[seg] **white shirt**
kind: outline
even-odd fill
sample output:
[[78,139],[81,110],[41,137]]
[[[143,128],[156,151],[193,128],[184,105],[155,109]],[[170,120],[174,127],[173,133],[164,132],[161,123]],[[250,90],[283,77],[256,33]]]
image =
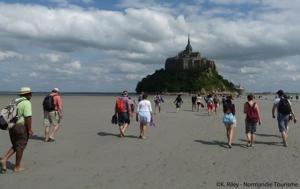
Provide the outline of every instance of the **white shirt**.
[[141,100],[138,105],[137,110],[137,112],[152,112],[151,103],[149,100]]
[[197,96],[197,102],[201,102],[202,101],[202,97],[201,96]]

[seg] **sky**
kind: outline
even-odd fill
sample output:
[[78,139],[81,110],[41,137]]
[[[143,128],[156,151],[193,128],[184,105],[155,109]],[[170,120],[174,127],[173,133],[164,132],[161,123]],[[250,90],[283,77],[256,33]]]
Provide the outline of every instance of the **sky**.
[[283,1],[279,0],[171,0],[70,0],[0,0],[0,71],[1,91],[16,91],[23,86],[29,86],[34,91],[48,91],[55,87],[65,92],[118,92],[123,90],[134,91],[138,81],[158,69],[164,68],[165,60],[176,55],[185,48],[189,33],[193,51],[199,51],[202,56],[215,61],[218,71],[223,77],[236,84],[243,86],[248,92],[275,92],[279,89],[291,92],[300,92],[300,65],[298,61],[300,57],[300,26],[299,22],[300,12],[300,1],[296,0]]

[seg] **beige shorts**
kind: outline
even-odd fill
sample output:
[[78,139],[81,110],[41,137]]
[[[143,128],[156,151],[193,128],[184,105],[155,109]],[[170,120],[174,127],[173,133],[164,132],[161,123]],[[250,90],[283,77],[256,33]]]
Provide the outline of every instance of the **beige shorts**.
[[44,125],[45,127],[54,126],[60,124],[61,121],[58,111],[52,111],[50,112],[44,111]]

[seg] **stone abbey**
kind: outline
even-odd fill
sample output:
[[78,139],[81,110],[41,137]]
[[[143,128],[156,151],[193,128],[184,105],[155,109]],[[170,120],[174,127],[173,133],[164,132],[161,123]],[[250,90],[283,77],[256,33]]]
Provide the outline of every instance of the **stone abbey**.
[[214,61],[206,59],[207,58],[201,57],[201,56],[200,52],[194,52],[192,51],[192,47],[190,42],[190,38],[188,35],[188,42],[184,51],[179,52],[177,56],[173,57],[167,58],[165,64],[165,70],[168,72],[176,72],[180,71],[193,69],[194,71],[195,69],[202,70],[216,70],[216,67]]

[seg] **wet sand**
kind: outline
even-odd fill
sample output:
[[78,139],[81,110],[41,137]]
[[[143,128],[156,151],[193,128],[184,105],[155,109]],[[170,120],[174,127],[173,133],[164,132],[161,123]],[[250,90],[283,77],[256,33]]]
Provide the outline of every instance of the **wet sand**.
[[[118,127],[109,123],[113,112],[114,96],[64,96],[65,114],[61,129],[53,143],[43,143],[44,128],[42,124],[42,96],[33,96],[32,102],[33,108],[33,123],[34,137],[30,140],[24,155],[23,161],[26,171],[17,174],[13,173],[14,157],[8,163],[9,169],[7,174],[0,174],[0,189],[29,188],[56,188],[85,189],[94,188],[115,189],[119,188],[128,189],[144,189],[164,188],[168,189],[199,188],[223,188],[222,184],[229,188],[234,188],[234,183],[239,184],[237,188],[256,188],[254,184],[265,183],[273,184],[272,187],[260,187],[264,188],[275,188],[274,182],[285,183],[297,183],[300,188],[299,172],[300,146],[300,133],[299,122],[295,125],[291,122],[287,148],[282,146],[276,120],[271,117],[272,100],[258,100],[262,114],[262,125],[257,127],[257,142],[255,147],[247,148],[244,131],[244,117],[242,110],[245,99],[238,99],[234,101],[236,105],[238,124],[234,134],[234,142],[232,150],[226,147],[225,129],[222,123],[222,113],[220,109],[217,115],[207,116],[206,108],[198,112],[192,112],[190,96],[183,96],[184,105],[177,114],[173,102],[175,96],[165,97],[161,113],[155,115],[156,127],[147,129],[147,139],[143,140],[136,138],[139,134],[139,128],[137,122],[133,120],[126,133],[126,138],[118,138]],[[6,152],[11,145],[7,131],[0,131],[0,158]],[[300,116],[300,102],[293,101],[293,106],[298,117]],[[11,97],[5,96],[0,96],[0,103],[1,107],[6,104]],[[245,183],[251,184],[246,187]],[[153,105],[152,96],[150,96]]]

